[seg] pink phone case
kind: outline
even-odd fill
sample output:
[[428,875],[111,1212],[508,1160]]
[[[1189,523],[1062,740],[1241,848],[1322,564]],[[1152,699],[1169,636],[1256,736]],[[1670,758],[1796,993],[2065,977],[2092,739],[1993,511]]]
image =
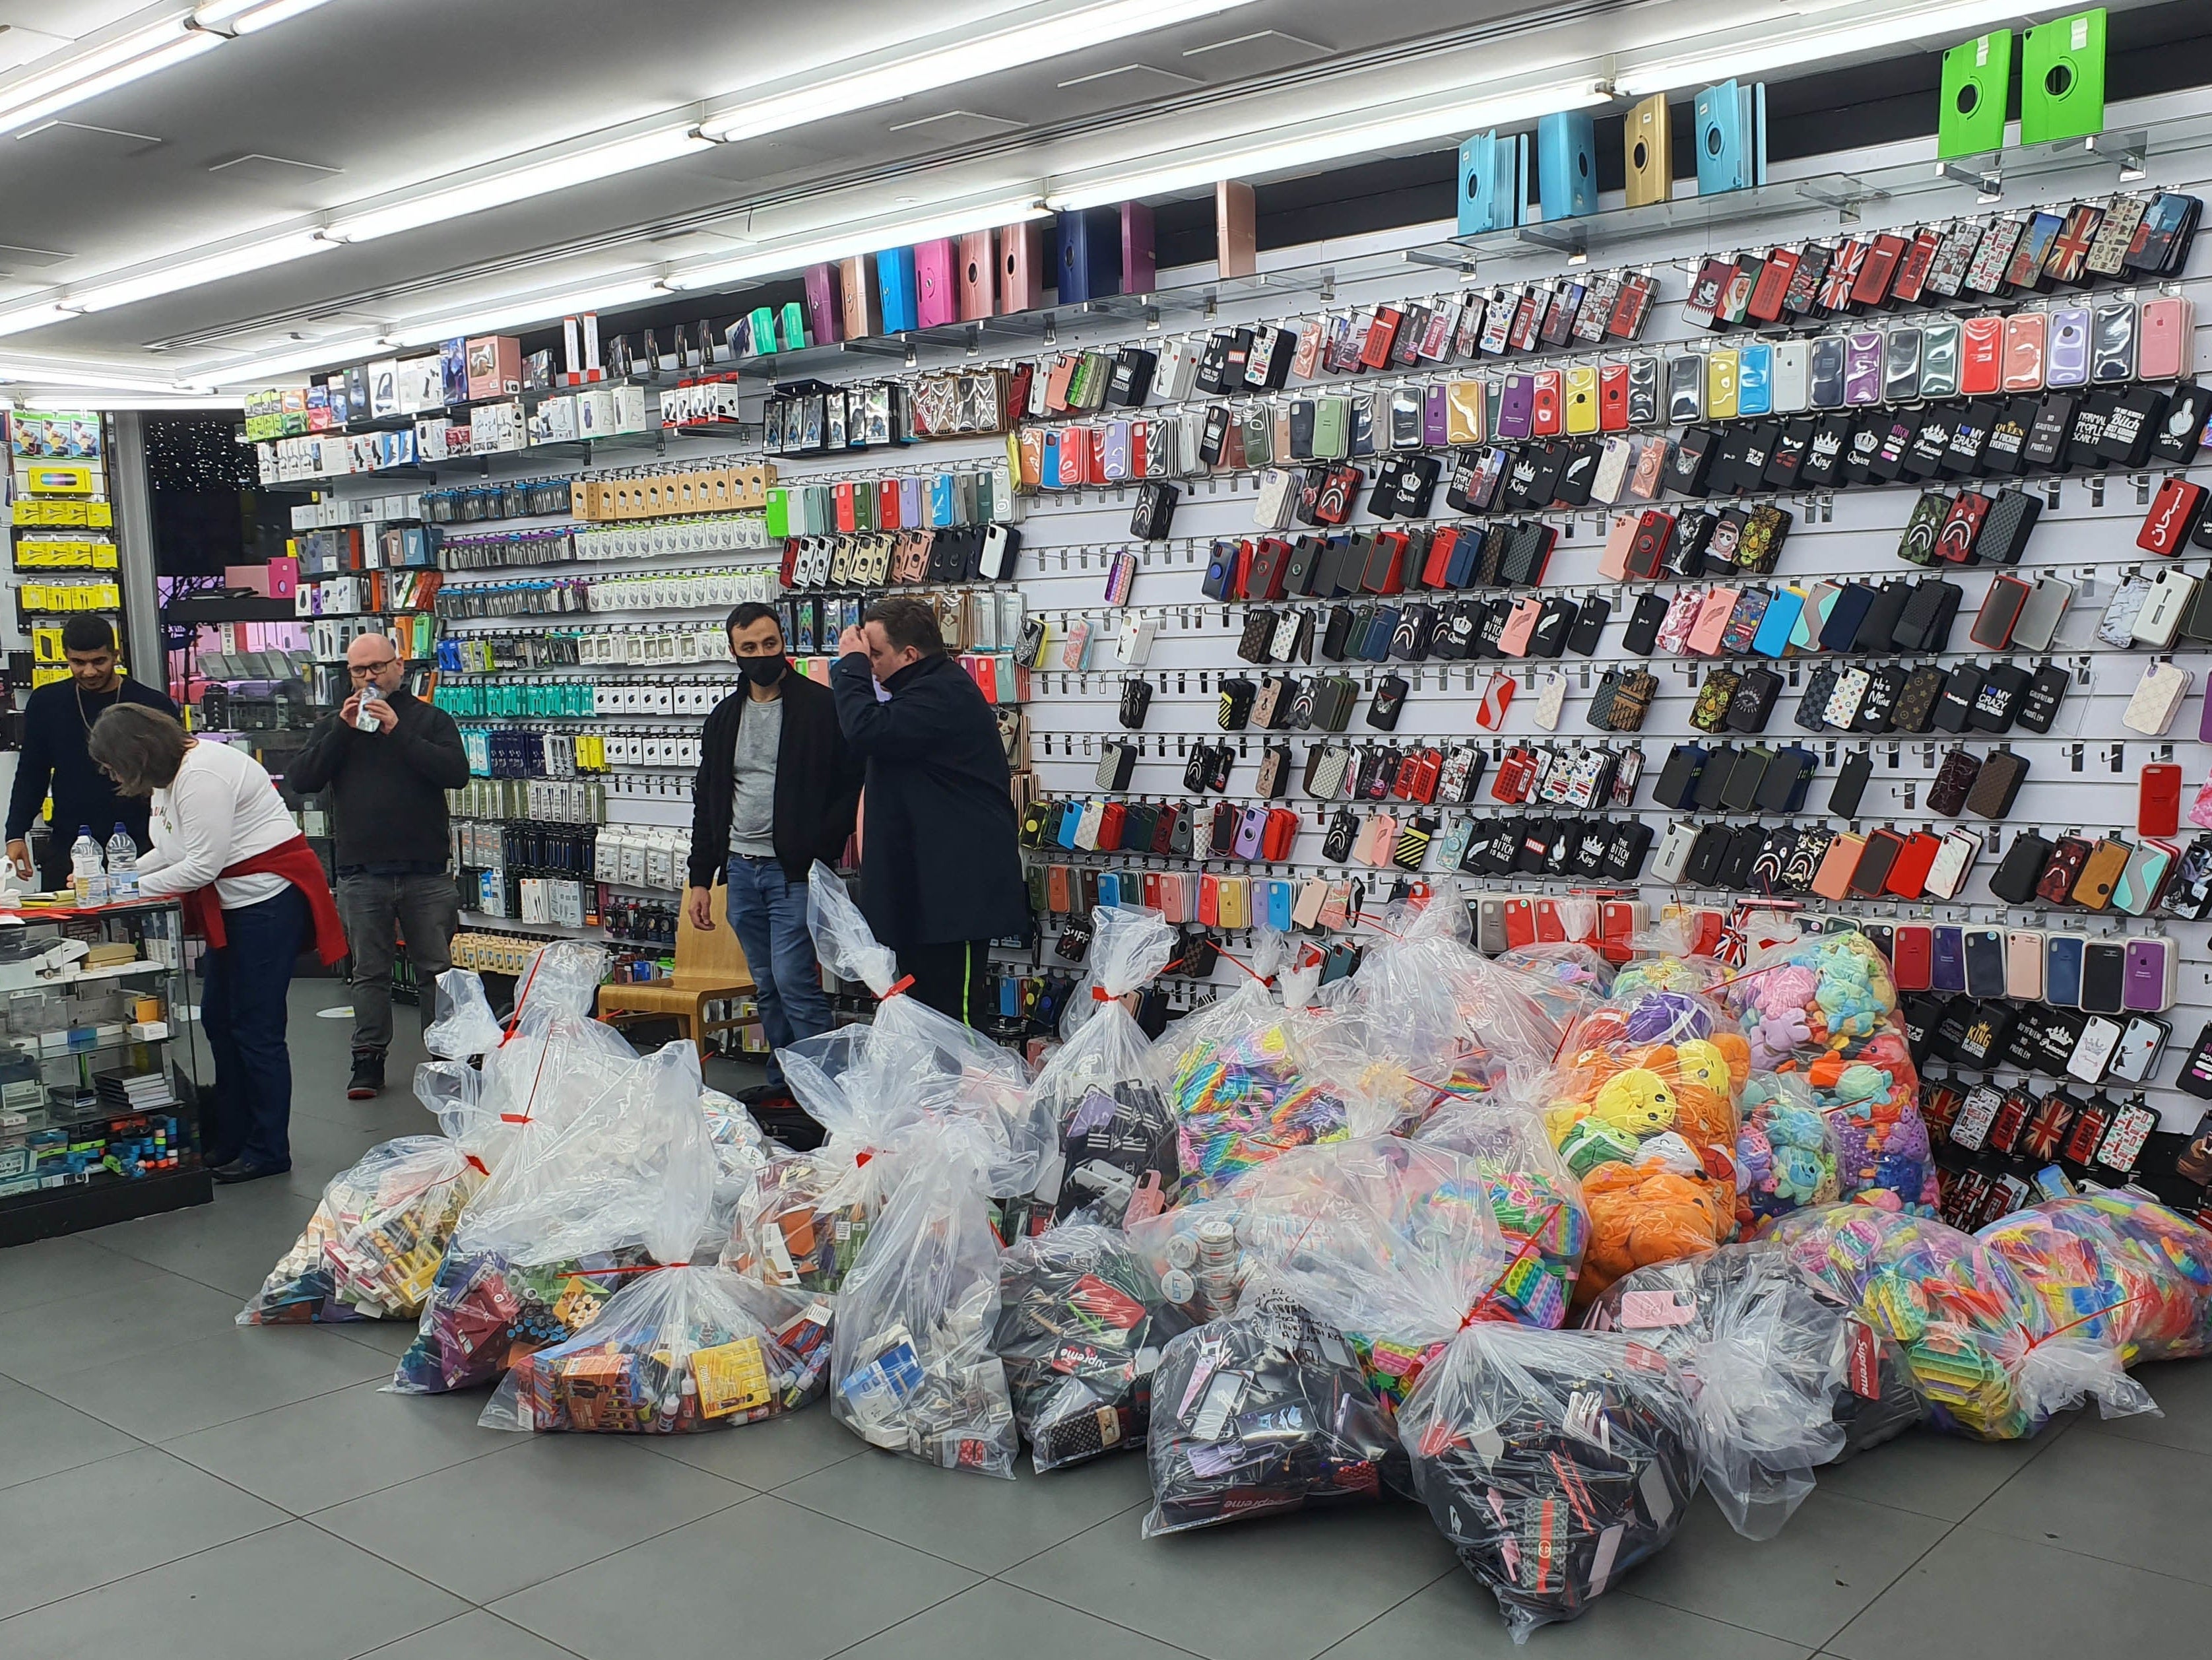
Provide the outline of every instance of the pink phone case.
[[1627,579],[1627,559],[1632,550],[1640,520],[1636,514],[1618,514],[1613,518],[1609,527],[1607,538],[1598,561],[1597,572],[1600,576],[1613,581],[1623,581]]
[[1033,221],[1002,228],[998,234],[998,313],[1004,315],[1036,309],[1042,305],[1046,265],[1042,222]]
[[2191,373],[2193,327],[2193,304],[2187,297],[2163,296],[2145,301],[2141,309],[2141,336],[2138,350],[2138,374],[2143,380],[2182,379]]
[[1719,650],[1722,637],[1741,592],[1734,587],[1717,587],[1706,593],[1686,642],[1688,650],[1701,655],[1712,655]]
[[958,242],[960,307],[960,320],[971,321],[990,318],[994,313],[997,285],[996,253],[993,233],[988,230],[964,234]]
[[2022,311],[2005,319],[2002,385],[2006,391],[2029,391],[2040,389],[2044,383],[2047,319],[2045,313]]

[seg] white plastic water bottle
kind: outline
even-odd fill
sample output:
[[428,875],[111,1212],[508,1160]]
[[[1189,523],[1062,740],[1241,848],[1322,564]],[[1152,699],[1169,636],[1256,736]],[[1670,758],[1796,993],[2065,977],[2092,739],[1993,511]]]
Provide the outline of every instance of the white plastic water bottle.
[[72,891],[76,904],[83,907],[98,906],[106,903],[107,884],[100,844],[92,837],[88,825],[80,825],[80,833],[71,848]]
[[118,821],[105,851],[110,902],[120,903],[135,901],[138,897],[138,879],[136,867],[137,845],[123,824]]

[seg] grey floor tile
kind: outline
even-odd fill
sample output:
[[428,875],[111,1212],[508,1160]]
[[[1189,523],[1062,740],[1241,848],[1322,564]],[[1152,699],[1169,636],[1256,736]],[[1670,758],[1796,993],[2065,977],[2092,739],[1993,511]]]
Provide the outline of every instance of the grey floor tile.
[[1954,1522],[1963,1520],[1978,1505],[2064,1434],[2070,1420],[2049,1426],[2034,1440],[1984,1443],[1920,1429],[1846,1462],[1817,1471],[1818,1491]]
[[987,1574],[997,1573],[1106,1519],[1150,1502],[1148,1468],[1142,1456],[1124,1456],[1038,1475],[1024,1459],[1013,1482],[948,1471],[869,1448],[861,1455],[780,1488],[780,1497]]
[[292,1247],[312,1213],[314,1200],[289,1191],[283,1182],[271,1181],[217,1189],[212,1204],[113,1225],[88,1236],[102,1246],[224,1292],[241,1303],[261,1286],[276,1262]]
[[1826,1647],[1845,1660],[1960,1660],[1960,1657],[2002,1656],[2007,1660],[2082,1660],[2083,1657],[2201,1654],[2212,1624],[2212,1588],[2047,1546],[2027,1543],[1966,1523],[1959,1527]]
[[1814,1491],[1774,1539],[1755,1543],[1735,1534],[1709,1499],[1701,1498],[1668,1548],[1630,1573],[1623,1585],[1644,1598],[1815,1648],[1873,1601],[1945,1533],[1946,1524],[1933,1518],[1891,1510]]
[[837,1660],[973,1660],[976,1655],[1035,1654],[1091,1660],[1182,1660],[1188,1652],[998,1581],[985,1581],[841,1652]]
[[1970,1521],[1980,1528],[2212,1584],[2212,1559],[2204,1548],[2212,1533],[2212,1456],[2122,1438],[2076,1432],[2067,1437],[2023,1470],[1975,1511]]
[[466,1604],[302,1522],[295,1521],[0,1623],[0,1650],[12,1660],[105,1660],[106,1656],[158,1655],[161,1660],[349,1660],[412,1633],[466,1613]]
[[2094,1411],[2081,1414],[2081,1430],[2212,1455],[2212,1361],[2192,1359],[2140,1367],[2134,1374],[2159,1403],[2163,1415],[2142,1414],[2105,1420]]
[[228,1294],[173,1274],[157,1274],[141,1278],[133,1276],[114,1288],[27,1308],[0,1316],[0,1371],[36,1388],[82,1376],[132,1356],[155,1352],[212,1334],[235,1314],[237,1300]]
[[25,1386],[0,1378],[0,1489],[37,1479],[114,1455],[141,1444],[136,1438]]
[[568,1660],[573,1652],[479,1608],[373,1651],[361,1660]]
[[65,1236],[0,1249],[0,1315],[31,1306],[90,1296],[104,1296],[128,1284],[156,1278],[154,1269],[132,1259],[118,1259],[85,1235]]
[[486,1457],[439,1471],[316,1513],[316,1523],[476,1602],[483,1603],[574,1568],[746,1499],[750,1490],[605,1437],[552,1435],[525,1439]]
[[1601,1597],[1576,1620],[1544,1627],[1532,1639],[1534,1648],[1516,1648],[1492,1593],[1464,1571],[1455,1571],[1407,1599],[1329,1650],[1325,1660],[1404,1660],[1407,1656],[1449,1656],[1474,1660],[1501,1660],[1540,1651],[1545,1660],[1619,1660],[1632,1654],[1640,1660],[1802,1660],[1807,1648],[1642,1599],[1618,1589]]
[[[284,1522],[283,1513],[154,1448],[143,1448],[11,1488],[0,1505],[0,1614],[15,1614]],[[0,1653],[9,1652],[3,1627],[0,1627]]]
[[[1316,1656],[1449,1571],[1457,1572],[1455,1559],[1420,1506],[1387,1499],[1380,1503],[1234,1523],[1147,1541],[1139,1537],[1139,1515],[1112,1519],[1018,1566],[1001,1577],[1010,1583],[1218,1660],[1284,1660]],[[1224,1595],[1225,1586],[1266,1586],[1265,1596]]]
[[971,1572],[766,1494],[498,1602],[493,1611],[593,1660],[634,1660],[640,1655],[705,1655],[728,1651],[733,1625],[743,1630],[743,1654],[766,1657],[830,1656],[978,1583]]
[[380,1381],[370,1381],[182,1437],[166,1444],[167,1450],[295,1514],[304,1515],[515,1446],[512,1437],[477,1427],[482,1394],[410,1396],[381,1392]]
[[726,1431],[684,1436],[653,1438],[641,1444],[653,1452],[765,1492],[861,1455],[869,1450],[858,1438],[835,1422],[826,1404],[817,1403],[796,1413]]
[[161,1441],[385,1376],[381,1356],[360,1345],[333,1341],[307,1328],[242,1328],[233,1325],[222,1327],[211,1336],[62,1377],[46,1386],[58,1399],[145,1441]]
[[370,1347],[396,1360],[412,1344],[420,1329],[416,1322],[404,1320],[379,1320],[332,1324],[320,1329],[343,1341]]

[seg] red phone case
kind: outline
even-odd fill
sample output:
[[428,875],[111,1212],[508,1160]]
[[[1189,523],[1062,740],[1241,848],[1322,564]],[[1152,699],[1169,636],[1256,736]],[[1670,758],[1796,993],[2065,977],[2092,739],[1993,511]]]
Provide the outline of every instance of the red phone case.
[[1556,370],[1542,370],[1533,375],[1534,392],[1531,422],[1532,435],[1558,435],[1562,431],[1562,372]]
[[1884,885],[1889,893],[1907,900],[1919,898],[1924,891],[1926,878],[1942,846],[1942,838],[1927,830],[1910,834],[1893,860]]
[[1533,902],[1526,897],[1512,897],[1507,899],[1504,907],[1505,930],[1509,948],[1534,944],[1538,937]]
[[2140,774],[2137,831],[2146,836],[2170,836],[2179,832],[2183,775],[2182,768],[2178,764],[2160,763],[2145,765]]
[[1899,990],[1921,991],[1930,988],[1932,967],[1932,928],[1927,925],[1901,924],[1895,927],[1893,940],[1893,978]]
[[2004,319],[2001,317],[1973,317],[1964,319],[1961,328],[1961,357],[1960,392],[1967,396],[1993,393],[1999,390],[2002,375],[2002,359]]
[[1599,428],[1603,432],[1625,431],[1629,427],[1628,411],[1629,367],[1625,364],[1608,364],[1601,366],[1599,373]]

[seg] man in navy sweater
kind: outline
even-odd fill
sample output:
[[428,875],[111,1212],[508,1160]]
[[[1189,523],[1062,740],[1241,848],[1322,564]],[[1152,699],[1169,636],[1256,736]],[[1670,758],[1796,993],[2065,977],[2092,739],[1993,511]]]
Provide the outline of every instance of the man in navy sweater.
[[43,891],[66,888],[70,878],[70,848],[83,826],[104,846],[119,822],[143,852],[149,845],[149,799],[120,797],[88,754],[86,739],[100,714],[119,703],[139,703],[176,717],[178,708],[164,693],[120,674],[114,629],[102,616],[72,616],[64,626],[62,643],[70,676],[40,687],[25,701],[23,745],[18,760],[5,827],[7,856],[19,878],[28,881],[33,874],[27,835],[50,793],[53,802],[51,832],[37,875]]

